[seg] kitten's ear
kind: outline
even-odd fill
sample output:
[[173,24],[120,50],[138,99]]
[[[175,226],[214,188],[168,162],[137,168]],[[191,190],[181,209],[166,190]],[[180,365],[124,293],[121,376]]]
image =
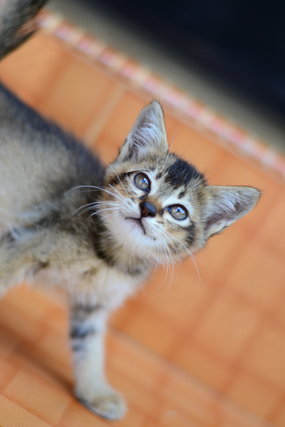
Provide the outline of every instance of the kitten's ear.
[[208,186],[207,189],[208,195],[208,199],[206,211],[207,213],[205,221],[205,228],[206,238],[208,238],[212,235],[220,232],[225,228],[230,225],[250,211],[256,204],[261,194],[261,193],[257,188],[242,186]]
[[166,132],[163,111],[161,106],[157,101],[153,101],[142,110],[139,115],[124,144],[121,148],[118,159],[122,161],[127,160],[140,160],[152,153],[158,153],[162,154],[167,153],[168,149]]

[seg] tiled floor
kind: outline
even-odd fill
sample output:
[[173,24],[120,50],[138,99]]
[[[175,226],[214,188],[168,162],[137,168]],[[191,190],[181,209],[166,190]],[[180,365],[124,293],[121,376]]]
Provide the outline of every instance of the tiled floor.
[[[227,149],[203,130],[188,124],[176,113],[166,111],[169,138],[175,151],[191,161],[206,173],[211,183],[252,185],[263,189],[262,199],[254,211],[222,235],[212,239],[204,251],[176,267],[157,271],[143,290],[113,316],[107,340],[107,364],[110,381],[125,394],[130,408],[125,419],[111,424],[126,427],[179,427],[199,426],[238,427],[285,426],[285,317],[284,313],[285,287],[285,184],[273,173]],[[0,303],[0,427],[36,427],[47,426],[74,427],[105,426],[109,423],[95,416],[78,404],[72,396],[72,376],[67,336],[67,315],[63,296],[44,291],[20,287],[8,293]],[[112,159],[141,107],[149,101],[150,97],[114,75],[104,67],[88,60],[50,35],[41,33],[1,64],[1,78],[26,101],[82,138],[107,161]]]

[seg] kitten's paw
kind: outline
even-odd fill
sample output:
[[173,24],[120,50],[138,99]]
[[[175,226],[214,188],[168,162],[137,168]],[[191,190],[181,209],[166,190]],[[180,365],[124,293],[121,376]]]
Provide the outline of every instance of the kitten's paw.
[[94,412],[98,415],[107,419],[114,420],[122,418],[126,412],[126,405],[124,400],[122,396],[118,393],[112,390],[111,389],[108,393],[100,395],[90,401],[83,399],[79,398],[83,405],[87,407],[90,410]]

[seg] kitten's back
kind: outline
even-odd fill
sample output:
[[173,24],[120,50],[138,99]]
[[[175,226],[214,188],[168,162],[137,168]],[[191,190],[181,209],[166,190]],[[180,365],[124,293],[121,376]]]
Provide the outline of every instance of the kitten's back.
[[64,192],[77,185],[100,185],[104,171],[103,167],[99,160],[85,148],[77,142],[75,138],[62,130],[54,124],[44,119],[36,112],[21,102],[5,88],[0,85],[0,214],[0,224],[7,222],[7,217],[12,224],[23,212],[33,209],[36,205],[45,204],[61,197]]

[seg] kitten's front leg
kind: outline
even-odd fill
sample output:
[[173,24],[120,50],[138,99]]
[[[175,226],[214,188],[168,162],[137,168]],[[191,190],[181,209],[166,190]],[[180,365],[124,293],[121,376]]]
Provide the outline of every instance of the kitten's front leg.
[[109,386],[105,378],[104,369],[104,336],[106,325],[106,320],[108,316],[108,311],[100,304],[84,303],[73,300],[71,304],[70,321],[70,336],[73,355],[75,380],[75,394],[82,403],[91,410],[101,416],[110,419],[117,419],[122,417],[126,410],[125,402],[121,396]]

